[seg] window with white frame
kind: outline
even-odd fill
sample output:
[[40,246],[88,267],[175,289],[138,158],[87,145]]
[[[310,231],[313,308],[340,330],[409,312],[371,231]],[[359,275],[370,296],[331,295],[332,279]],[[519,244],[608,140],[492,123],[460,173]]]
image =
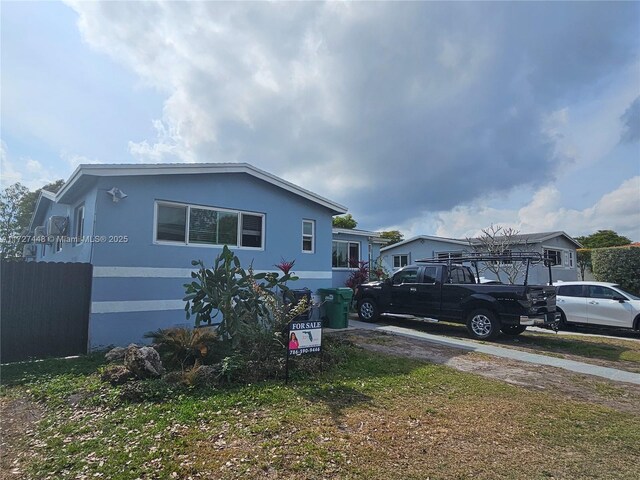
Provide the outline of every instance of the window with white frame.
[[402,254],[398,255],[393,255],[393,268],[400,268],[405,266],[409,264],[408,255],[409,254]]
[[302,251],[306,253],[314,253],[315,235],[315,220],[302,220]]
[[59,252],[62,250],[63,240],[61,237],[56,237],[54,244],[54,252]]
[[156,226],[155,241],[162,243],[177,243],[189,245],[204,245],[219,246],[226,245],[244,248],[263,248],[264,242],[264,215],[255,213],[192,205],[163,202],[156,202]]
[[574,257],[573,259],[574,252],[569,250],[565,250],[564,252],[563,250],[564,262],[564,266],[567,268],[573,268],[574,264]]
[[74,220],[74,235],[76,243],[82,243],[83,241],[84,230],[85,210],[84,204],[77,207],[75,211]]
[[544,258],[551,261],[551,265],[556,267],[573,268],[575,264],[575,255],[574,251],[566,249],[544,248],[543,250],[544,254]]
[[332,268],[356,268],[360,259],[360,242],[338,241],[332,241]]
[[450,259],[461,258],[464,252],[460,251],[445,251],[443,252],[437,252],[437,259],[440,260],[446,260]]
[[562,251],[560,250],[544,248],[544,259],[549,260],[552,266],[562,266]]

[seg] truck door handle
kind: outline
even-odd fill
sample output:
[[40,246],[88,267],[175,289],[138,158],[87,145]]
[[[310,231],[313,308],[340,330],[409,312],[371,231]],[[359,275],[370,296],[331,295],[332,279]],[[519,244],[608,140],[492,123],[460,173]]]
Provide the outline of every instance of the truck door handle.
[[596,305],[594,304],[598,304],[598,302],[594,301],[590,301],[589,304]]
[[417,288],[413,287],[411,287],[410,290],[410,292],[415,293],[417,290]]

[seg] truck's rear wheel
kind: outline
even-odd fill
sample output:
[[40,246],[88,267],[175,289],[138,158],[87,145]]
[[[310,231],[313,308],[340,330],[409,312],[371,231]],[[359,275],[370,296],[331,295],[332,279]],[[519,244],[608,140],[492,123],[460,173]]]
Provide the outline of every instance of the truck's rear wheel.
[[379,311],[377,305],[374,300],[367,298],[360,301],[358,307],[358,313],[360,320],[367,322],[376,322],[379,317]]
[[501,330],[504,334],[509,335],[515,336],[520,334],[524,332],[525,331],[527,327],[522,325],[502,325]]
[[495,314],[488,310],[484,309],[479,309],[471,312],[468,317],[467,324],[467,329],[472,337],[479,340],[490,340],[496,337],[500,330],[500,324],[495,315]]

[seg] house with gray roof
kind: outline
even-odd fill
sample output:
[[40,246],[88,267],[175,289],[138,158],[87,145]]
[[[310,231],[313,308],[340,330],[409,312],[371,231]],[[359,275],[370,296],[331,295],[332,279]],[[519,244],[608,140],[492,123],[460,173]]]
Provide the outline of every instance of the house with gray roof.
[[[396,270],[404,266],[426,258],[435,258],[444,260],[451,259],[472,253],[482,251],[482,242],[476,238],[468,239],[457,239],[434,236],[420,235],[386,247],[381,248],[382,265],[390,271]],[[537,252],[550,259],[555,264],[552,268],[553,280],[573,281],[578,279],[578,270],[576,262],[576,250],[583,246],[563,231],[554,231],[514,235],[509,239],[510,243],[505,252]],[[532,266],[529,272],[529,283],[543,284],[548,282],[548,270],[541,264]],[[491,272],[486,270],[480,274],[487,279],[494,280],[498,278]],[[520,282],[524,279],[522,273],[516,281]]]

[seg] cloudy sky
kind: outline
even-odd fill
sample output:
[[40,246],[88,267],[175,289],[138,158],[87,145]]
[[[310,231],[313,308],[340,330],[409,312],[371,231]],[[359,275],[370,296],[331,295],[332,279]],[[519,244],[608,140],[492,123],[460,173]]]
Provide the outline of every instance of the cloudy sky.
[[33,189],[58,178],[67,178],[79,163],[248,162],[347,206],[362,228],[376,230],[398,228],[408,236],[423,234],[463,237],[491,224],[511,225],[523,232],[563,230],[575,236],[611,228],[640,242],[640,3],[370,3],[70,2],[62,3],[2,2],[1,22],[1,123],[2,187],[19,181]]

